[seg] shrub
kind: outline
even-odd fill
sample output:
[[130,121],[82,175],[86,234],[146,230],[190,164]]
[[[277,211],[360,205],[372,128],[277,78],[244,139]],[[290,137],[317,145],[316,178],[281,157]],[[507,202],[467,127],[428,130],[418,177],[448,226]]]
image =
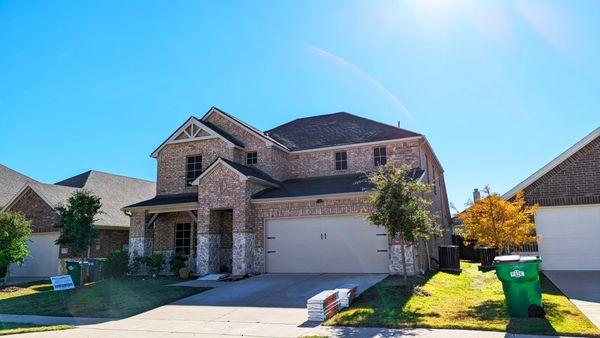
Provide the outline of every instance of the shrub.
[[122,250],[118,249],[113,251],[109,253],[106,259],[103,264],[103,272],[105,277],[110,278],[121,278],[125,276],[128,270],[129,259],[127,251]]
[[129,274],[135,276],[140,274],[141,267],[146,265],[147,259],[149,257],[136,255],[137,256],[134,256],[131,262],[128,267],[129,269]]
[[186,267],[186,262],[187,264],[188,257],[179,253],[172,256],[169,263],[171,271],[172,272],[176,275],[178,275],[181,268]]
[[147,264],[149,271],[150,275],[154,278],[156,278],[163,268],[165,263],[165,254],[162,252],[153,252],[148,258]]

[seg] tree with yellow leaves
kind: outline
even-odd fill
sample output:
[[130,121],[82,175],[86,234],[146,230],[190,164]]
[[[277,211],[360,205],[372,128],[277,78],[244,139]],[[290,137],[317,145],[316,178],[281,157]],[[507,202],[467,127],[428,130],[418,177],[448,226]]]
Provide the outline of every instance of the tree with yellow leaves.
[[524,196],[522,191],[518,192],[512,201],[505,201],[498,193],[490,193],[488,186],[483,191],[488,195],[480,200],[474,202],[463,212],[459,216],[463,224],[462,231],[468,240],[476,240],[480,245],[495,247],[501,253],[509,253],[508,251],[511,246],[518,246],[536,242],[537,238],[535,234],[535,224],[533,220],[538,205],[529,206],[525,204]]

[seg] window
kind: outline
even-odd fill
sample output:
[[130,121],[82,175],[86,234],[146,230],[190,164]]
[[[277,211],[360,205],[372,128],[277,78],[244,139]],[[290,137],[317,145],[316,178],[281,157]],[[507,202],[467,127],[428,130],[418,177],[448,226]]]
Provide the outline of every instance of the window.
[[179,254],[185,255],[189,255],[191,251],[191,223],[176,223],[175,246],[175,252]]
[[202,169],[202,156],[200,155],[194,155],[192,156],[188,156],[187,158],[186,177],[186,185],[191,187],[191,183],[199,176],[200,176]]
[[374,148],[374,165],[377,166],[384,165],[387,163],[387,159],[386,148],[384,147],[376,147],[378,148]]
[[257,164],[257,153],[256,151],[254,152],[250,152],[246,153],[246,164],[249,165],[253,165]]
[[426,154],[425,156],[425,165],[426,177],[426,181],[428,185],[430,182],[429,165],[428,158]]
[[335,166],[336,170],[346,170],[347,168],[347,152],[343,151],[344,152],[336,152],[335,155]]

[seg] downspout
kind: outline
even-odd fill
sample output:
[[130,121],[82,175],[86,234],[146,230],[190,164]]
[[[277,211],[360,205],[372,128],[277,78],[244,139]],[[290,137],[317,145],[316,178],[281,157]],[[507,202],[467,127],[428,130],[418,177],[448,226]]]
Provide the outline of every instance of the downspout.
[[430,254],[428,245],[428,241],[427,240],[424,241],[425,243],[427,257],[428,269],[430,271],[432,271],[431,262]]

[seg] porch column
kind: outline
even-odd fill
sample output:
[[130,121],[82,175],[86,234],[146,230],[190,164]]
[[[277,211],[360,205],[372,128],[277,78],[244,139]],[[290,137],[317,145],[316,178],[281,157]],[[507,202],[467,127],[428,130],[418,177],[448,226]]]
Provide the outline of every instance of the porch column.
[[153,245],[153,230],[147,227],[149,220],[148,218],[153,216],[147,214],[146,210],[132,210],[130,220],[129,243],[129,249],[130,261],[136,256],[148,256],[152,253]]
[[232,267],[232,275],[243,275],[254,272],[253,268],[255,239],[255,235],[251,228],[249,223],[247,220],[247,206],[242,206],[235,209],[233,213],[233,228]]
[[211,220],[210,211],[206,206],[201,206],[198,211],[197,222],[197,246],[196,251],[197,255],[196,262],[196,273],[199,275],[204,275],[219,272],[219,249],[220,235],[215,230],[214,220]]

